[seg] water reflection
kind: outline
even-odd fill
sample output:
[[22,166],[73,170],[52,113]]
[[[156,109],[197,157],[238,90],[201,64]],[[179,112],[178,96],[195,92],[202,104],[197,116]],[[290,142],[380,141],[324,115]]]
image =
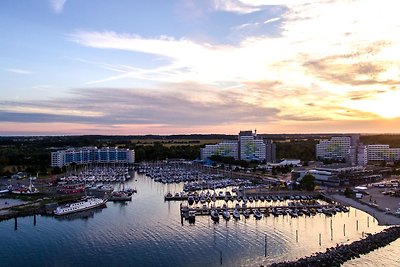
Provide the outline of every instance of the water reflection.
[[[196,216],[195,224],[191,224],[187,221],[181,219],[179,208],[180,202],[164,202],[164,196],[168,191],[181,192],[183,184],[163,185],[137,173],[134,178],[125,184],[132,188],[137,188],[138,193],[133,195],[133,199],[125,205],[118,203],[107,203],[107,208],[91,211],[83,218],[61,220],[49,217],[39,217],[37,225],[32,226],[32,218],[20,218],[18,231],[9,231],[14,228],[13,220],[0,222],[0,234],[3,240],[7,240],[7,246],[1,244],[0,257],[4,266],[22,266],[29,261],[32,266],[76,266],[106,266],[219,266],[222,258],[223,266],[246,266],[265,265],[285,260],[290,260],[309,255],[340,243],[347,242],[361,238],[363,233],[374,233],[382,229],[372,217],[365,213],[351,208],[349,213],[338,213],[330,218],[320,213],[312,217],[303,216],[296,218],[285,216],[270,216],[257,220],[251,215],[249,219],[242,217],[236,221],[232,218],[227,222],[221,218],[219,223],[214,223],[209,216]],[[28,251],[15,258],[15,251]],[[265,235],[267,239],[267,257],[265,257]],[[223,201],[216,204],[222,206]],[[235,202],[227,203],[234,206]]]

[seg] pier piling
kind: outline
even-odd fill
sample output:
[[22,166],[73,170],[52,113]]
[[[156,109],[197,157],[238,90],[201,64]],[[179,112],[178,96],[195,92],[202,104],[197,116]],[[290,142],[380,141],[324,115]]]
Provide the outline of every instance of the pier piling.
[[15,226],[14,229],[17,230],[18,226],[17,217],[14,217]]
[[265,257],[267,257],[267,236],[265,233]]
[[220,265],[222,265],[222,251],[220,251]]
[[343,231],[344,237],[346,235],[345,232],[345,223],[343,227]]
[[34,214],[33,221],[33,225],[36,226],[36,214]]
[[319,233],[319,246],[321,246],[321,233]]
[[357,219],[356,224],[356,229],[358,232],[359,226],[358,220]]
[[296,230],[296,242],[298,242],[298,230]]

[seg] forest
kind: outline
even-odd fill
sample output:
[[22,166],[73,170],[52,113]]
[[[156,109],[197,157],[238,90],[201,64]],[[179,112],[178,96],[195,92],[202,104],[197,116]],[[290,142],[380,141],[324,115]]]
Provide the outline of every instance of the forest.
[[[0,175],[9,175],[18,171],[26,171],[36,175],[36,173],[47,174],[50,170],[50,156],[52,151],[73,147],[94,146],[100,147],[109,146],[109,147],[116,146],[123,148],[135,149],[136,162],[162,160],[170,158],[181,158],[192,160],[200,157],[200,149],[207,144],[214,144],[224,140],[233,140],[238,137],[231,135],[198,135],[194,134],[192,135],[181,135],[161,136],[157,135],[137,136],[103,136],[99,135],[77,136],[49,136],[27,137],[0,137]],[[273,137],[277,146],[277,159],[286,158],[291,158],[300,159],[305,162],[315,160],[315,146],[318,142],[320,138],[329,138],[329,135],[325,136],[321,135],[310,135],[308,139],[306,135],[301,135],[300,139],[298,135],[274,135]],[[388,144],[392,147],[400,147],[400,135],[361,135],[360,141],[366,144]]]

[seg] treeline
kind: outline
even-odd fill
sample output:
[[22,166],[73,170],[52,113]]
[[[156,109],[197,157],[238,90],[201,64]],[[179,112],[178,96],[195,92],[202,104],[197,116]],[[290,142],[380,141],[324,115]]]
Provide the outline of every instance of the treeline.
[[290,159],[299,159],[306,162],[310,161],[315,160],[315,148],[318,140],[309,139],[311,140],[292,140],[288,142],[276,142],[276,150],[277,156],[276,154],[277,159],[281,159],[285,158]]
[[233,165],[240,166],[244,168],[248,168],[252,165],[258,166],[259,162],[250,162],[243,160],[236,160],[232,157],[225,157],[218,155],[212,155],[210,158],[210,160],[227,165]]
[[390,147],[395,148],[399,148],[400,146],[400,135],[396,134],[398,135],[381,134],[383,135],[361,135],[360,140],[362,143],[366,145],[371,144],[388,144]]
[[152,161],[170,159],[175,158],[193,160],[199,157],[201,145],[187,145],[165,146],[159,142],[154,142],[154,145],[140,145],[136,144],[131,147],[135,150],[135,161]]

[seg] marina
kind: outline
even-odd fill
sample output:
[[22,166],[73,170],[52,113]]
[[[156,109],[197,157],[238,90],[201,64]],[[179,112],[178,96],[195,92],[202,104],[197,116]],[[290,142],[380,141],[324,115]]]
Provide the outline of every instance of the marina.
[[[223,266],[247,266],[264,265],[301,258],[340,244],[362,239],[366,234],[379,232],[383,229],[373,217],[351,207],[348,212],[338,212],[330,217],[320,213],[295,217],[289,215],[275,216],[266,216],[261,208],[262,217],[257,220],[248,208],[248,218],[244,217],[246,212],[239,209],[240,219],[235,219],[233,209],[236,205],[236,201],[216,200],[216,206],[222,206],[226,203],[229,208],[230,221],[223,219],[222,211],[214,210],[219,215],[213,219],[210,214],[199,215],[193,211],[187,220],[181,221],[180,207],[188,204],[187,200],[179,201],[165,201],[164,196],[169,192],[183,192],[184,183],[163,184],[143,175],[131,173],[134,178],[126,182],[128,188],[138,188],[138,192],[128,205],[118,202],[107,202],[107,207],[103,209],[95,209],[63,216],[36,216],[35,226],[33,222],[33,216],[18,218],[18,228],[14,232],[14,220],[0,222],[0,234],[10,243],[0,251],[0,255],[7,266],[21,266],[28,260],[34,265],[48,265],[69,266],[79,264],[90,266],[117,265],[124,261],[124,265],[157,266],[187,266],[189,258],[191,266],[220,266],[221,257]],[[16,259],[9,248],[18,247],[26,252]],[[294,201],[289,198],[282,203],[278,200],[268,204],[280,207]],[[263,202],[252,200],[255,208]],[[265,239],[267,246],[265,255]],[[250,207],[250,202],[245,203]],[[389,255],[388,260],[393,260]]]

